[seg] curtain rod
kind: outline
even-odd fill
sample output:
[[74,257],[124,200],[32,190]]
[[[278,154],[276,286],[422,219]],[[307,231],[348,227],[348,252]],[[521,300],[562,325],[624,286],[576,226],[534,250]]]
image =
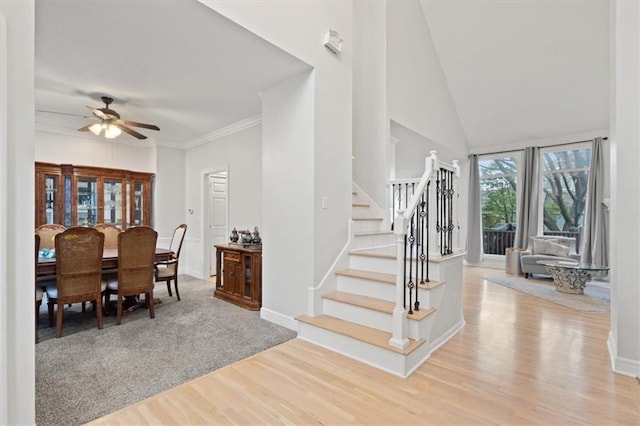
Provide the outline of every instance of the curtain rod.
[[[476,153],[472,153],[468,156],[469,158],[473,155],[488,155],[508,153],[522,151],[525,149],[523,148],[517,148],[515,149],[507,150],[491,152],[484,153],[480,154]],[[588,142],[592,142],[595,138],[593,139],[579,141],[546,145],[539,148],[545,148],[563,146],[576,144],[580,144]],[[602,137],[602,140],[608,140],[608,137]]]

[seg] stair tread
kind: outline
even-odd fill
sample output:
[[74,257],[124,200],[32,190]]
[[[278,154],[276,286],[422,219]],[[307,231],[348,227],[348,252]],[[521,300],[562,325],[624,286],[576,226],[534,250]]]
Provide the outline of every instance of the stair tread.
[[392,314],[395,307],[395,303],[390,301],[352,293],[337,291],[333,291],[323,295],[323,298],[329,299],[377,311]]
[[337,271],[336,270],[336,275],[346,276],[371,280],[391,284],[396,284],[396,275],[362,270],[352,269],[349,268]]
[[377,217],[365,218],[357,217],[353,217],[352,220],[355,221],[383,221],[383,218]]
[[[385,313],[392,314],[395,307],[395,303],[390,301],[357,294],[339,291],[333,291],[323,295],[322,297],[332,300],[381,312]],[[419,321],[436,312],[436,308],[423,309],[416,311],[412,314],[407,314],[407,319]]]
[[309,324],[376,346],[399,354],[408,355],[425,342],[424,339],[417,340],[409,339],[409,345],[403,349],[389,345],[389,341],[392,336],[390,333],[364,326],[330,316],[324,315],[313,317],[306,315],[302,315],[295,318],[297,320]]
[[357,250],[350,250],[349,255],[361,256],[379,258],[391,259],[395,260],[397,255],[386,252],[380,250],[372,249],[359,249]]
[[[394,260],[398,257],[394,254],[377,249],[356,249],[349,251],[349,255],[380,258]],[[428,258],[429,262],[435,263],[439,263],[443,261],[442,256],[438,254],[431,254]],[[417,259],[414,257],[409,258],[413,261]]]
[[445,284],[446,281],[439,281],[434,280],[419,284],[418,283],[418,287],[421,288],[429,289],[433,289],[441,285]]
[[369,207],[371,206],[367,203],[357,202],[353,202],[352,205],[354,207]]
[[414,320],[419,321],[431,315],[437,311],[437,309],[436,308],[432,308],[424,309],[424,308],[418,311],[414,311],[412,315],[407,313],[407,318],[411,320]]
[[360,236],[379,235],[393,235],[393,232],[389,231],[371,231],[369,232],[362,232],[354,233],[355,236]]

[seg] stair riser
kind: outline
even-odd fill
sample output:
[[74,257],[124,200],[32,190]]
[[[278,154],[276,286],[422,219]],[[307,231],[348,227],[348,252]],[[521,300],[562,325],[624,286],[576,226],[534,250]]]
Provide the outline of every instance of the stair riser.
[[371,297],[389,301],[395,301],[395,286],[391,284],[377,282],[363,279],[339,275],[337,277],[337,289],[340,291],[352,293]]
[[353,241],[353,248],[355,249],[373,247],[377,247],[381,246],[388,245],[394,242],[394,234],[382,234],[380,235],[355,235]]
[[408,321],[408,333],[410,338],[415,339],[425,339],[429,343],[430,334],[436,314],[435,313],[428,316],[420,321]]
[[365,232],[373,232],[380,231],[382,221],[378,220],[372,220],[368,220],[364,221],[360,220],[353,220],[352,226],[352,230],[354,233]]
[[[403,355],[374,346],[343,335],[342,335],[304,323],[300,323],[298,338],[305,340],[360,361],[401,377],[406,377],[409,370],[415,368],[415,366],[407,365]],[[420,353],[424,352],[425,348],[418,348]]]
[[[395,301],[395,285],[373,281],[365,279],[351,277],[339,275],[337,278],[337,289],[341,291],[371,297],[393,302]],[[433,307],[430,293],[434,290],[419,289],[419,296],[420,306],[423,308]]]
[[[349,255],[349,267],[352,269],[364,270],[374,272],[390,274],[396,274],[396,259],[374,257],[355,255]],[[440,264],[436,263],[430,262],[428,271],[430,280],[439,281],[444,279],[440,277],[441,268]],[[415,261],[412,265],[413,270],[415,271],[416,264]]]
[[390,314],[361,307],[329,299],[323,299],[323,313],[330,316],[387,332],[392,332],[392,315]]
[[352,217],[367,218],[371,218],[380,217],[380,214],[376,210],[369,207],[356,206],[352,206]]

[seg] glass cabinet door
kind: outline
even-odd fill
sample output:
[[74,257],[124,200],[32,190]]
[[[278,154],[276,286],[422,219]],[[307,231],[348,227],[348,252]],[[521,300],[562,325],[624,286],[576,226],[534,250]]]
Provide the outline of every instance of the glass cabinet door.
[[103,210],[103,222],[112,224],[120,228],[123,228],[123,201],[125,200],[123,192],[124,187],[122,180],[110,179],[104,179],[103,184],[103,204],[104,202]]
[[133,225],[140,225],[144,223],[144,208],[146,207],[144,204],[144,186],[143,182],[139,181],[133,181],[133,194],[132,213]]
[[53,174],[44,174],[44,223],[49,224],[54,224],[61,223],[61,209],[60,207],[62,203],[61,196],[61,191],[59,190],[61,176]]
[[76,224],[79,226],[94,226],[98,220],[97,185],[97,179],[89,177],[76,177]]

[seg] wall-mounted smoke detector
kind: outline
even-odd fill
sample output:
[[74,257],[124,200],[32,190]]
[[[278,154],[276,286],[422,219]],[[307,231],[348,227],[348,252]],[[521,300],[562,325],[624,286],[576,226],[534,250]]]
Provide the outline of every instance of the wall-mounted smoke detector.
[[336,54],[341,52],[343,40],[337,31],[328,29],[323,33],[323,45]]

